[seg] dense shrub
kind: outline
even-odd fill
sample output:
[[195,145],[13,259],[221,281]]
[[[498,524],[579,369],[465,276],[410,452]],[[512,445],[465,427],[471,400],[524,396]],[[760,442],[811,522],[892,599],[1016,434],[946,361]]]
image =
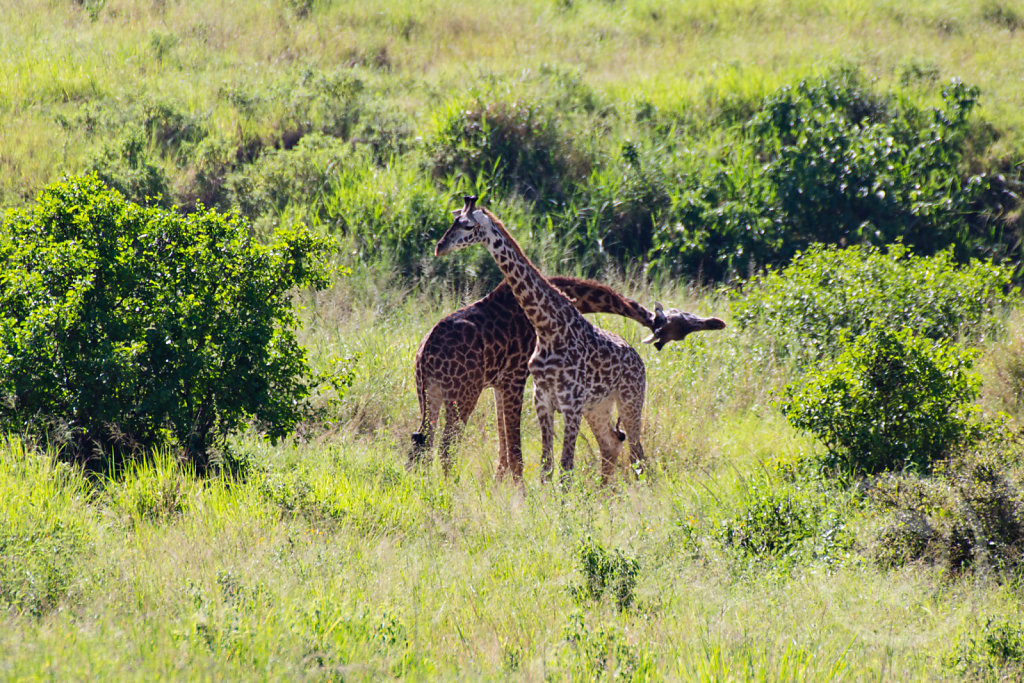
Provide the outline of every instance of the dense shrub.
[[593,171],[586,182],[580,184],[563,209],[552,214],[552,228],[556,238],[574,257],[574,266],[591,275],[598,275],[609,267],[622,268],[643,261],[651,248],[657,217],[670,206],[671,197],[667,189],[663,170],[654,159],[657,152],[647,153],[634,144],[625,143],[615,161]]
[[353,163],[360,166],[367,164],[366,158],[349,153],[349,145],[337,139],[315,133],[304,136],[292,150],[268,149],[255,161],[228,177],[228,187],[232,206],[251,219],[267,216],[277,217],[289,204],[304,205],[306,212],[315,214],[319,209],[324,194],[328,189],[331,178],[337,176],[340,164]]
[[325,246],[302,228],[279,232],[268,247],[254,243],[244,222],[215,212],[201,212],[187,216],[135,205],[91,175],[46,187],[33,206],[6,215],[0,237],[0,424],[4,429],[52,438],[64,435],[77,457],[85,458],[99,451],[154,445],[171,435],[188,456],[204,461],[211,447],[244,424],[251,422],[272,438],[284,437],[309,411],[305,400],[315,383],[295,335],[296,320],[290,305],[290,292],[297,286],[323,287]]
[[1011,268],[977,260],[957,266],[948,250],[930,257],[916,256],[899,243],[884,250],[863,245],[842,249],[817,245],[796,257],[787,267],[754,277],[732,303],[733,318],[740,327],[754,331],[777,356],[792,355],[799,360],[812,360],[834,352],[843,336],[865,334],[872,326],[913,328],[919,336],[935,339],[954,339],[963,333],[976,338],[997,324],[995,314],[1010,302]]
[[504,192],[514,192],[534,201],[558,201],[565,197],[571,186],[586,174],[589,165],[584,155],[575,145],[572,137],[560,129],[554,117],[541,105],[521,101],[455,103],[439,114],[426,144],[433,173],[437,178],[448,178],[455,175],[465,176],[473,186],[482,180],[495,189]]
[[171,198],[166,174],[151,150],[145,134],[141,128],[130,126],[123,134],[112,142],[104,145],[86,164],[86,170],[95,173],[106,185],[113,188],[132,201],[145,205],[170,206]]
[[976,567],[997,571],[1014,570],[1021,565],[1021,549],[1024,545],[1024,497],[1009,476],[1006,462],[1019,460],[1020,439],[1003,439],[988,442],[976,451],[962,453],[936,464],[932,476],[920,476],[908,473],[883,475],[869,481],[865,487],[866,498],[875,509],[881,511],[880,523],[869,546],[876,561],[884,568],[892,568],[917,560],[939,564],[954,572]]
[[985,617],[965,626],[957,636],[943,657],[943,665],[956,676],[979,680],[1019,680],[1024,674],[1024,626],[1016,619]]
[[977,354],[950,343],[919,337],[906,327],[900,332],[878,325],[846,345],[836,359],[823,365],[784,389],[778,405],[793,427],[812,433],[828,449],[826,464],[852,474],[909,469],[928,472],[934,462],[949,455],[955,448],[967,446],[977,437],[976,408],[970,404],[977,394],[978,379],[968,373]]
[[953,247],[958,258],[974,255],[1002,256],[1017,246],[991,214],[1018,203],[999,178],[986,175],[965,176],[963,166],[978,91],[956,81],[943,90],[941,107],[922,111],[905,102],[872,94],[853,70],[836,70],[815,81],[806,80],[768,95],[741,132],[742,151],[691,177],[681,177],[672,210],[660,217],[650,258],[654,272],[718,278],[739,275],[765,265],[783,263],[815,242],[882,245],[900,239],[920,253],[929,254]]

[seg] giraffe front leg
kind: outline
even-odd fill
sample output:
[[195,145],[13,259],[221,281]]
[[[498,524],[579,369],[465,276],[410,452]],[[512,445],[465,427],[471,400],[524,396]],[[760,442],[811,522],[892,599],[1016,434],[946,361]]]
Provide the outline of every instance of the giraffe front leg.
[[542,479],[546,481],[550,480],[553,467],[554,416],[554,411],[548,394],[535,385],[534,402],[541,432],[542,444],[541,463]]

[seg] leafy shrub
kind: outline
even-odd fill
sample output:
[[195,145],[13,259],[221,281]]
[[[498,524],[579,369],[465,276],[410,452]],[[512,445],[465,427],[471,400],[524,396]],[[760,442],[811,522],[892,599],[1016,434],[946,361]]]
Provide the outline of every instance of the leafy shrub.
[[878,325],[849,343],[834,361],[824,364],[784,389],[778,405],[792,426],[811,433],[827,448],[826,464],[852,474],[867,474],[890,470],[930,471],[932,463],[949,455],[955,448],[969,446],[979,434],[975,407],[970,404],[977,395],[978,379],[968,373],[977,354],[948,343],[917,336],[909,328],[898,332]]
[[614,624],[601,625],[591,629],[580,613],[570,614],[563,630],[563,637],[569,646],[554,663],[554,669],[564,671],[560,678],[575,680],[602,680],[643,681],[650,680],[656,675],[655,663],[651,655],[640,644],[631,644],[620,628]]
[[657,218],[671,203],[663,171],[654,161],[655,153],[643,154],[637,145],[628,143],[623,145],[618,162],[594,171],[586,181],[580,184],[564,209],[552,216],[552,227],[556,235],[574,256],[574,266],[591,275],[598,275],[609,266],[619,266],[642,261],[651,248]]
[[116,190],[130,200],[145,205],[170,206],[171,200],[168,181],[165,172],[151,154],[149,144],[143,129],[130,125],[126,132],[112,143],[107,144],[86,163],[86,170],[94,173],[108,186]]
[[[267,150],[254,162],[245,166],[227,179],[232,204],[245,216],[252,219],[267,215],[277,216],[291,203],[308,205],[307,211],[315,211],[332,177],[340,171],[338,166],[349,161],[349,146],[337,139],[315,133],[304,136],[295,147],[289,150]],[[356,157],[356,164],[365,164],[367,160]]]
[[87,517],[83,508],[85,481],[67,466],[56,462],[52,455],[33,452],[16,441],[8,440],[0,443],[0,523],[0,608],[11,608],[32,615],[41,615],[53,609],[70,588],[76,575],[76,559],[89,548],[90,534],[84,521]]
[[1011,268],[977,260],[961,266],[956,264],[948,250],[932,256],[916,256],[901,244],[892,244],[885,250],[863,245],[842,249],[816,244],[784,268],[751,278],[742,295],[732,299],[732,313],[737,324],[772,344],[771,351],[780,356],[793,355],[800,360],[813,360],[832,353],[846,335],[860,336],[873,326],[913,328],[920,336],[932,339],[954,339],[963,333],[978,337],[996,325],[996,313],[1011,302]]
[[600,601],[607,592],[614,596],[617,608],[621,611],[631,606],[635,599],[635,588],[639,572],[639,564],[637,560],[624,554],[618,549],[610,553],[598,541],[588,536],[581,541],[576,550],[576,556],[584,581],[582,585],[574,586],[572,591],[577,600],[589,600]]
[[4,429],[52,438],[65,432],[74,454],[83,459],[102,451],[153,446],[172,436],[188,456],[204,462],[210,448],[246,423],[254,424],[273,440],[287,435],[308,413],[307,399],[316,381],[295,338],[296,318],[290,306],[290,291],[301,286],[324,287],[326,246],[301,227],[277,233],[268,247],[254,243],[244,222],[215,212],[201,212],[187,216],[135,205],[91,176],[53,184],[43,191],[33,206],[6,214],[0,236],[0,424]]
[[1017,201],[997,177],[982,174],[964,178],[961,171],[979,91],[956,81],[943,90],[942,106],[924,112],[899,99],[872,94],[855,71],[839,68],[816,80],[804,80],[768,95],[744,128],[740,142],[742,149],[700,173],[680,178],[672,209],[663,216],[655,232],[650,260],[654,273],[697,274],[718,279],[785,262],[814,243],[883,245],[900,239],[920,253],[929,254],[953,247],[959,259],[971,254],[1001,256],[1016,248],[1014,238],[1004,234],[987,207],[1015,206]]
[[1024,497],[1007,475],[1005,462],[1019,458],[1019,437],[1008,439],[1004,437],[980,445],[978,450],[961,454],[936,464],[932,477],[923,477],[908,473],[878,477],[865,486],[867,500],[884,514],[872,544],[874,558],[883,568],[894,568],[918,559],[939,564],[954,572],[978,566],[1000,572],[1020,566],[1020,551],[1024,541]]
[[1024,672],[1024,628],[1019,621],[988,617],[978,620],[973,624],[962,629],[943,658],[943,664],[957,676],[989,680],[1007,680],[1020,679]]
[[454,175],[466,176],[472,186],[482,179],[504,192],[516,192],[529,199],[537,201],[556,201],[564,197],[569,187],[584,175],[588,165],[580,151],[574,148],[570,137],[559,129],[553,117],[539,105],[523,101],[454,103],[438,117],[427,143],[432,170],[436,178],[447,178]]

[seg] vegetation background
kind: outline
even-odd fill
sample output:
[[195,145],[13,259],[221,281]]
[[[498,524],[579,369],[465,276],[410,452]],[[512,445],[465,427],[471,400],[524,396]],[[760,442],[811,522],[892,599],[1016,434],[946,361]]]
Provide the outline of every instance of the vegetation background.
[[[1019,429],[1024,397],[1024,320],[1011,282],[1019,276],[1024,145],[1024,10],[1010,0],[920,2],[552,0],[485,2],[27,0],[6,4],[0,22],[0,205],[30,208],[41,190],[66,174],[91,173],[141,205],[196,215],[208,208],[240,213],[259,241],[300,222],[337,248],[331,288],[298,294],[301,341],[316,372],[345,357],[353,374],[325,419],[307,421],[297,442],[266,443],[255,429],[232,435],[217,475],[198,474],[171,443],[130,464],[88,477],[14,429],[0,456],[0,676],[11,678],[206,678],[901,679],[1020,676],[1024,661],[1019,561],[1023,526]],[[525,413],[526,486],[494,482],[494,421],[483,404],[470,422],[452,478],[403,468],[417,413],[411,366],[418,341],[438,319],[496,284],[497,273],[482,249],[434,260],[431,247],[465,190],[496,211],[546,272],[600,276],[633,297],[727,318],[729,329],[642,353],[650,375],[644,443],[655,465],[649,479],[602,488],[595,482],[595,446],[581,436],[578,475],[565,490],[538,482],[539,439],[532,412]],[[910,454],[908,467],[871,461],[872,478],[857,469],[856,453],[810,436],[832,423],[823,411],[796,418],[780,397],[830,395],[827,382],[869,382],[897,367],[929,395],[957,399],[934,420],[956,444]],[[644,332],[622,319],[595,318],[637,346]],[[884,251],[815,252],[816,243],[880,245]],[[850,402],[870,421],[879,409],[851,389]],[[870,321],[888,356],[873,355],[865,335]],[[910,325],[919,337],[876,332]]]

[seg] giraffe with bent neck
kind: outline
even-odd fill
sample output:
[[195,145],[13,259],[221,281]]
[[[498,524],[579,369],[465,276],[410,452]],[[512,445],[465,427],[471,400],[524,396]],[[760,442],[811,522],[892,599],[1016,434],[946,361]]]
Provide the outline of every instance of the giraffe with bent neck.
[[[586,418],[600,448],[602,478],[607,482],[614,472],[623,440],[628,437],[633,467],[643,466],[644,454],[640,438],[646,379],[644,364],[638,353],[620,337],[597,327],[584,318],[565,294],[551,284],[529,260],[501,222],[488,210],[475,207],[476,197],[466,197],[463,209],[457,212],[453,224],[436,245],[435,256],[478,243],[483,244],[495,260],[518,303],[536,331],[536,345],[527,365],[536,385],[534,400],[542,436],[542,467],[546,478],[553,470],[554,412],[564,413],[564,429],[561,460],[562,471],[568,471],[574,468],[575,443],[582,419]],[[617,407],[619,422],[624,432],[611,424],[612,406]]]

